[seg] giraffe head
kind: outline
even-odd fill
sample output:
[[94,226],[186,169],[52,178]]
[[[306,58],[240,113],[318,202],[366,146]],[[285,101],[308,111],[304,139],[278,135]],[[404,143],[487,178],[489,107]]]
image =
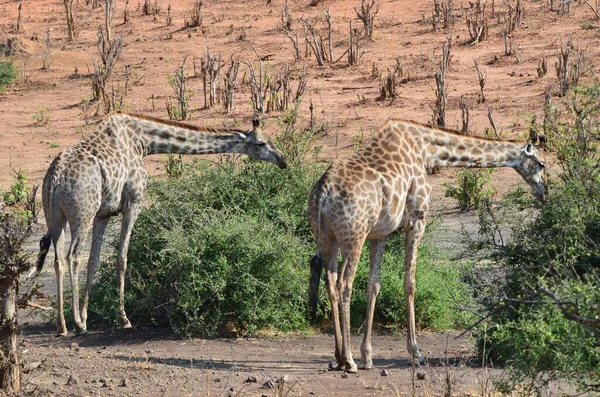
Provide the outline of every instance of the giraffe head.
[[514,168],[525,180],[533,189],[536,196],[540,201],[545,201],[547,193],[547,179],[545,173],[545,161],[540,152],[532,143],[528,142],[523,149],[518,158],[518,162]]
[[284,156],[272,143],[269,137],[264,134],[260,128],[259,121],[255,119],[253,122],[253,129],[246,133],[237,133],[236,136],[238,143],[242,148],[242,152],[252,158],[269,162],[274,164],[281,168],[286,168],[286,164]]

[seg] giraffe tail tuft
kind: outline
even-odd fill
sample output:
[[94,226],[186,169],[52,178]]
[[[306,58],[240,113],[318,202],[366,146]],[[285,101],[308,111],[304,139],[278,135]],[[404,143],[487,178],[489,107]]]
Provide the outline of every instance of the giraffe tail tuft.
[[51,244],[50,232],[46,234],[46,235],[42,237],[39,244],[40,246],[40,250],[36,264],[36,268],[38,273],[42,270],[45,259]]
[[311,260],[311,275],[309,287],[309,299],[310,321],[313,325],[316,321],[317,316],[318,300],[318,292],[321,275],[323,264],[321,257],[317,253]]

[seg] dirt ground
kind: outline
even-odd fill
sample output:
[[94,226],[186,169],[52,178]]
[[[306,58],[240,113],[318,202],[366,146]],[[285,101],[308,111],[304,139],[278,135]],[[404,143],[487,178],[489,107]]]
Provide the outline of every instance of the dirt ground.
[[[193,74],[199,70],[201,57],[207,52],[258,65],[257,54],[265,59],[265,67],[275,75],[287,62],[296,70],[296,76],[306,67],[307,83],[299,122],[308,126],[312,103],[315,122],[323,127],[317,145],[321,147],[320,162],[347,155],[389,117],[428,122],[432,120],[436,71],[443,41],[452,38],[450,69],[447,78],[448,90],[447,127],[461,128],[459,101],[462,95],[470,109],[470,130],[480,135],[489,125],[488,106],[503,137],[525,139],[532,116],[542,119],[545,90],[556,91],[558,85],[554,65],[569,36],[586,58],[586,77],[597,73],[600,55],[598,22],[585,1],[571,2],[570,14],[563,15],[549,9],[547,1],[523,1],[525,9],[521,27],[513,33],[514,55],[506,55],[503,35],[505,1],[488,2],[489,32],[487,40],[471,46],[465,15],[472,2],[454,2],[455,27],[434,31],[431,24],[432,0],[382,1],[372,38],[358,66],[347,67],[346,51],[349,21],[360,28],[354,8],[361,5],[359,1],[325,0],[312,7],[308,0],[288,2],[294,28],[300,37],[300,52],[304,54],[303,31],[297,17],[310,18],[319,29],[324,29],[324,10],[331,10],[335,63],[317,66],[313,55],[294,62],[292,42],[280,32],[283,0],[205,0],[203,28],[184,29],[184,18],[191,14],[192,0],[171,0],[172,26],[165,26],[167,1],[158,0],[161,9],[157,18],[142,15],[140,0],[130,2],[131,21],[123,25],[123,1],[117,1],[115,31],[124,35],[126,43],[110,84],[123,99],[123,110],[167,117],[166,100],[174,95],[168,81],[186,56],[191,122],[209,126],[249,126],[252,116],[247,66],[241,63],[235,110],[225,113],[221,105],[203,109],[202,79]],[[153,330],[94,330],[89,336],[55,339],[52,327],[30,318],[24,332],[25,358],[30,362],[45,360],[41,367],[25,376],[25,390],[42,395],[275,395],[278,388],[261,388],[265,382],[287,376],[279,395],[403,395],[412,393],[412,374],[402,336],[377,335],[373,343],[376,369],[342,378],[340,373],[325,371],[334,349],[331,334],[231,340],[180,340],[171,334]],[[98,58],[96,43],[98,25],[104,25],[103,10],[75,1],[76,40],[66,41],[63,1],[0,0],[0,53],[4,51],[10,38],[17,52],[11,58],[18,67],[18,81],[0,94],[0,189],[7,189],[14,180],[13,172],[24,171],[30,184],[40,184],[44,173],[54,156],[92,131],[103,110],[90,101],[92,94],[89,77],[93,58]],[[481,395],[490,376],[469,359],[474,349],[466,337],[455,339],[453,334],[422,334],[419,341],[430,359],[424,380],[414,380],[418,395],[441,395],[447,370],[454,388],[462,395]],[[433,213],[452,225],[447,234],[455,234],[463,215],[457,214],[455,203],[444,197],[443,183],[452,181],[454,171],[444,170],[430,179],[434,186]],[[399,87],[396,99],[378,100],[380,79],[399,62],[407,79]],[[513,170],[497,170],[492,179],[498,194],[523,183]],[[276,136],[281,130],[276,112],[264,115],[265,131]],[[145,160],[151,175],[164,175],[163,158],[156,156]],[[481,101],[474,63],[475,58],[486,77],[485,102]],[[538,77],[537,68],[543,58],[547,56],[548,74]],[[15,32],[18,4],[22,4],[21,30]],[[355,356],[359,353],[359,336],[353,344]],[[444,235],[443,245],[456,240]],[[381,376],[381,369],[388,369],[390,376]]]
[[[328,370],[328,364],[332,359],[333,336],[329,334],[302,335],[236,339],[180,339],[164,331],[148,329],[124,330],[96,330],[85,336],[66,338],[54,338],[52,328],[29,326],[24,341],[26,362],[44,361],[41,367],[24,376],[25,390],[34,395],[79,396],[234,396],[238,395],[255,396],[342,396],[346,395],[369,396],[376,395],[389,396],[416,395],[432,396],[442,395],[448,378],[453,395],[481,395],[491,390],[491,375],[500,375],[500,370],[485,370],[476,364],[467,336],[456,339],[457,332],[419,335],[428,360],[427,365],[414,369],[414,390],[412,385],[413,369],[405,351],[404,338],[388,335],[376,335],[373,340],[375,370],[348,374]],[[360,336],[354,336],[352,342],[357,352],[360,344]]]

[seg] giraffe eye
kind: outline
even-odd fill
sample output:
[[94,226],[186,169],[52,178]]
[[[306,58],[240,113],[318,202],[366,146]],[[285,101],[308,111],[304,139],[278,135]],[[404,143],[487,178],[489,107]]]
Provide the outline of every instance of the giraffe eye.
[[259,147],[263,147],[267,144],[264,142],[258,142],[256,145]]

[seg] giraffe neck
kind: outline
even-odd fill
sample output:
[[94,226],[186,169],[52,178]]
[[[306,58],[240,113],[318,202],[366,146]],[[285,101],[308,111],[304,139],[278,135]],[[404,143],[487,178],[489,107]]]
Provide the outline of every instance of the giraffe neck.
[[427,148],[427,162],[432,166],[457,167],[479,167],[483,168],[492,167],[515,167],[519,162],[519,156],[523,148],[524,142],[506,141],[494,140],[463,135],[456,134],[449,132],[437,130],[429,140],[426,135],[425,140]]
[[171,153],[176,154],[205,154],[228,153],[245,153],[245,148],[240,139],[242,131],[230,129],[200,127],[185,123],[167,121],[143,115],[121,113],[114,116],[120,123],[124,123],[132,134],[138,145],[142,145],[143,155]]
[[381,143],[384,150],[393,151],[397,149],[406,150],[400,143],[408,136],[412,137],[412,142],[419,142],[419,150],[423,150],[423,158],[426,166],[431,167],[437,166],[454,167],[500,167],[504,166],[517,167],[521,161],[519,157],[523,149],[524,142],[496,140],[465,135],[454,131],[409,121],[397,120],[386,123],[382,128]]

